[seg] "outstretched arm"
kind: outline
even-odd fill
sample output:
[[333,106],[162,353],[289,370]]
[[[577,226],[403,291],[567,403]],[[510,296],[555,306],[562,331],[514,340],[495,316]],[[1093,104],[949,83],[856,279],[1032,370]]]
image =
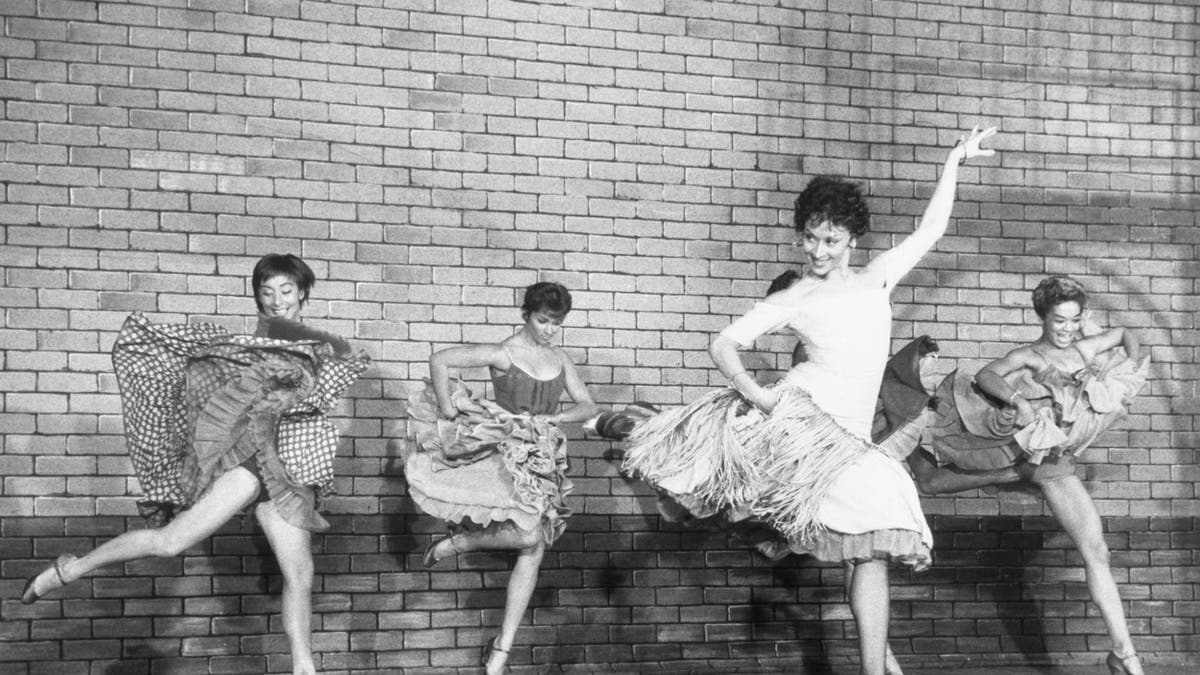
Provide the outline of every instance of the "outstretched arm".
[[430,377],[441,415],[451,419],[459,412],[450,399],[449,371],[450,367],[459,368],[490,366],[503,369],[508,367],[508,361],[503,346],[496,344],[478,344],[453,347],[434,353],[429,359]]
[[885,271],[888,283],[893,284],[910,271],[945,233],[954,205],[959,166],[968,159],[980,156],[991,156],[995,154],[995,150],[981,148],[980,143],[997,132],[996,126],[981,130],[976,126],[968,136],[961,137],[959,142],[948,154],[935,190],[916,230],[898,245],[876,258],[867,266],[867,270],[880,269]]

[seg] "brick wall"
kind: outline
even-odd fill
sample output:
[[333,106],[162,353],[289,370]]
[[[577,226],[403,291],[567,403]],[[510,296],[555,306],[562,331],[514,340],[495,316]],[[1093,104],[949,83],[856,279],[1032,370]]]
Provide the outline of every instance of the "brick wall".
[[[144,3],[11,0],[0,3],[0,267],[0,402],[0,589],[0,672],[258,672],[288,667],[278,615],[279,577],[253,522],[238,519],[183,558],[131,563],[27,609],[15,602],[24,578],[59,552],[83,550],[138,523],[108,349],[125,314],[139,309],[162,321],[209,320],[243,331],[253,310],[245,275],[260,254],[295,251],[312,263],[320,280],[307,316],[368,348],[376,361],[336,416],[345,435],[330,534],[317,539],[316,641],[328,671],[469,667],[499,619],[508,558],[474,554],[431,574],[419,569],[419,553],[439,524],[415,513],[394,458],[405,387],[425,374],[430,351],[456,342],[497,340],[517,325],[517,290],[540,277],[564,281],[576,294],[564,341],[601,403],[680,403],[721,382],[704,351],[710,338],[792,263],[789,203],[810,176],[827,171],[863,179],[876,217],[861,250],[880,250],[910,230],[932,189],[936,166],[964,128],[1000,124],[999,158],[966,166],[950,233],[895,293],[895,342],[928,332],[942,343],[945,367],[975,367],[1035,334],[1027,291],[1046,273],[1073,273],[1094,291],[1098,321],[1136,327],[1154,357],[1153,380],[1126,422],[1086,455],[1083,471],[1103,515],[1137,645],[1160,663],[1196,662],[1200,629],[1197,366],[1197,12],[1192,2],[1040,2],[883,2],[826,3],[680,0],[532,2],[468,0],[148,0]],[[761,665],[853,668],[853,626],[840,589],[841,569],[794,559],[770,565],[724,535],[661,524],[645,488],[621,478],[604,442],[575,441],[578,518],[549,556],[514,663],[637,671],[662,662],[720,672]],[[1107,643],[1071,547],[1036,498],[972,493],[924,500],[940,549],[932,572],[895,575],[893,645],[907,663],[1097,662]],[[778,367],[788,340],[773,338],[751,360],[763,371]]]

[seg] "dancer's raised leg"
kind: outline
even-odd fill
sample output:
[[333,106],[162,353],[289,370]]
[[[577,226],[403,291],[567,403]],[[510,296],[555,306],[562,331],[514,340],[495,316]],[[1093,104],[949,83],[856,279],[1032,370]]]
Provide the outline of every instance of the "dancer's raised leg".
[[173,557],[211,535],[234,515],[255,499],[259,489],[259,480],[245,468],[236,467],[218,477],[198,502],[161,528],[133,530],[122,534],[81,557],[66,559],[60,564],[43,571],[30,584],[23,599],[35,600],[50,591],[88,575],[97,569],[112,564],[147,557]]

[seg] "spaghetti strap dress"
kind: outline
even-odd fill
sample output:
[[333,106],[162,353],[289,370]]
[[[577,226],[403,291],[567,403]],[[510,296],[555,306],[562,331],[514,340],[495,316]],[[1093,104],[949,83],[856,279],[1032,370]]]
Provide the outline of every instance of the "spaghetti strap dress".
[[564,371],[549,379],[537,379],[513,362],[508,371],[490,370],[495,400],[481,398],[460,381],[453,382],[451,397],[461,414],[450,420],[441,417],[432,386],[428,380],[408,397],[406,439],[402,452],[410,496],[421,510],[454,526],[481,528],[492,524],[509,522],[523,530],[540,530],[549,545],[563,533],[571,511],[564,502],[573,487],[566,475],[568,468],[565,437],[559,428],[539,417],[556,411],[566,384]]
[[973,375],[958,370],[947,376],[938,387],[936,414],[927,429],[926,449],[941,466],[954,466],[967,472],[1013,467],[1028,481],[1039,482],[1074,474],[1075,461],[1101,434],[1127,415],[1128,407],[1145,384],[1149,365],[1149,356],[1135,361],[1127,357],[1122,349],[1114,348],[1088,359],[1080,352],[1086,365],[1077,372],[1065,372],[1054,367],[1036,347],[1034,352],[1043,358],[1044,367],[1034,374],[1022,368],[1004,378],[1029,401],[1036,414],[1034,422],[1021,428],[1016,423],[1016,410],[986,395],[975,384]]
[[791,552],[810,554],[823,561],[863,561],[882,558],[922,569],[929,565],[932,540],[914,484],[899,460],[905,453],[876,445],[869,441],[880,384],[888,354],[891,320],[890,283],[873,287],[860,284],[826,290],[821,288],[786,306],[763,300],[721,334],[747,347],[759,336],[788,326],[801,336],[808,355],[773,386],[780,403],[766,415],[731,388],[714,391],[689,405],[657,415],[633,427],[623,469],[643,479],[700,518],[718,513],[764,521],[784,537]]
[[283,318],[260,316],[255,335],[235,335],[214,324],[154,324],[139,312],[127,318],[114,343],[112,357],[120,391],[128,450],[145,499],[139,502],[139,511],[154,527],[167,523],[178,510],[190,508],[222,473],[242,465],[261,480],[260,496],[270,500],[288,523],[312,531],[324,531],[330,526],[318,511],[318,497],[331,493],[338,432],[325,416],[370,363],[366,353],[351,354],[350,346],[340,338]]

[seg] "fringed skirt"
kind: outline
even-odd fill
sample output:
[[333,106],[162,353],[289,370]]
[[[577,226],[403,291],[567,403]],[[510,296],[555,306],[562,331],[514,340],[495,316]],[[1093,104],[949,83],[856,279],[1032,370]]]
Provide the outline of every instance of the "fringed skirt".
[[859,562],[882,558],[922,569],[929,566],[932,537],[921,510],[915,485],[898,459],[912,449],[918,433],[915,423],[888,439],[894,447],[880,447],[851,434],[814,403],[808,393],[797,387],[778,387],[779,402],[769,415],[761,412],[733,389],[717,390],[684,407],[662,413],[637,425],[630,437],[623,469],[645,480],[699,518],[725,513],[733,519],[748,518],[764,522],[780,534],[792,552],[810,554],[821,560]]
[[317,496],[330,490],[338,432],[323,414],[368,365],[364,354],[345,359],[335,357],[324,344],[288,342],[228,334],[216,325],[153,324],[136,312],[125,323],[113,347],[114,365],[121,391],[127,444],[146,499],[138,504],[141,512],[155,527],[169,521],[177,510],[191,507],[222,473],[252,461],[267,493],[282,517],[295,526],[314,531],[328,530],[329,524],[317,511]]
[[451,421],[440,417],[435,396],[429,383],[408,397],[407,441],[402,450],[410,496],[422,511],[458,527],[477,528],[508,522],[523,530],[540,530],[548,544],[554,542],[564,531],[571,512],[564,500],[574,487],[566,475],[568,468],[565,436],[557,427],[530,415],[511,414],[493,402],[474,397],[461,382],[456,384],[454,398],[462,414]]

